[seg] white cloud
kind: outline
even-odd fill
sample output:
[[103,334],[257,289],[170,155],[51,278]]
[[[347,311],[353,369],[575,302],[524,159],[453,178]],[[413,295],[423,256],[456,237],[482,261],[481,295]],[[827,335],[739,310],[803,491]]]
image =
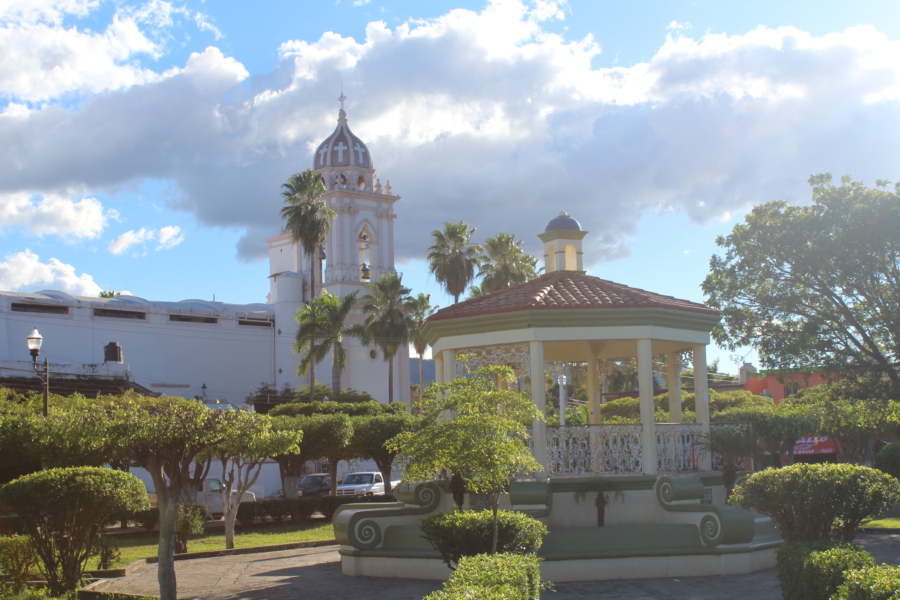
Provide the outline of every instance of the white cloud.
[[27,249],[21,252],[7,255],[4,262],[0,262],[0,289],[15,291],[21,290],[30,291],[36,291],[40,289],[59,289],[75,295],[86,296],[98,296],[101,290],[90,275],[84,273],[76,275],[74,266],[63,263],[55,258],[51,258],[45,263],[40,262],[39,256]]
[[159,244],[157,250],[174,248],[184,240],[184,236],[181,232],[180,228],[176,226],[164,226],[158,232],[158,238]]
[[[288,176],[311,165],[313,148],[334,128],[337,86],[343,81],[352,128],[369,146],[383,182],[389,178],[398,194],[397,259],[421,256],[429,244],[428,232],[443,221],[465,219],[486,235],[512,230],[536,252],[535,232],[564,207],[591,232],[585,242],[589,262],[623,255],[642,212],[677,210],[702,223],[771,199],[807,200],[806,177],[817,172],[851,173],[861,179],[889,178],[900,162],[900,43],[867,25],[817,37],[794,28],[760,28],[743,34],[688,36],[680,22],[648,62],[610,68],[591,66],[601,47],[591,38],[569,40],[544,28],[545,20],[568,16],[564,2],[493,1],[481,12],[458,9],[432,20],[409,22],[391,28],[381,21],[368,24],[364,41],[325,32],[318,41],[296,40],[282,44],[276,72],[249,78],[245,67],[213,46],[191,56],[183,68],[152,76],[116,93],[103,92],[73,109],[54,104],[35,109],[12,108],[0,115],[0,194],[67,189],[106,189],[148,179],[173,181],[179,190],[169,207],[190,212],[204,225],[245,229],[238,253],[245,258],[262,256],[264,238],[280,226],[278,187]],[[158,6],[153,18],[123,13],[119,19],[166,24],[175,9]]]
[[692,25],[688,22],[680,23],[676,20],[672,20],[666,29],[671,30],[680,30],[691,29]]
[[156,250],[169,249],[175,247],[184,240],[184,236],[181,232],[180,228],[176,226],[165,226],[158,230],[152,229],[142,228],[138,230],[130,230],[123,233],[110,243],[107,248],[113,255],[119,255],[136,246],[155,240],[159,242]]
[[367,4],[372,0],[353,0],[352,5],[355,6],[362,6]]
[[101,234],[110,219],[118,218],[118,213],[114,210],[105,210],[100,202],[94,198],[73,199],[51,194],[43,197],[26,192],[15,192],[6,194],[0,193],[0,228],[22,227],[36,236],[55,235],[69,238],[96,239]]

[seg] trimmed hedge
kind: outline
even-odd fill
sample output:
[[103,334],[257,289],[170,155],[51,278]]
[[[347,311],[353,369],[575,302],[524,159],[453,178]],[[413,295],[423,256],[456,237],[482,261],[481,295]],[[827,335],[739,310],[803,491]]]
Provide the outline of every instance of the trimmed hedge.
[[37,571],[37,562],[38,558],[28,538],[24,536],[13,535],[8,537],[4,536],[0,537],[0,573],[8,578],[8,584],[14,592],[18,592],[25,588],[27,582],[32,579]]
[[269,518],[280,524],[288,519],[295,523],[310,519],[316,513],[321,513],[329,522],[340,505],[379,502],[394,502],[393,496],[378,495],[376,496],[302,497],[295,499],[274,498],[241,503],[238,508],[237,519],[243,525],[251,524],[258,520]]
[[875,566],[857,570],[852,570],[845,573],[845,581],[838,589],[832,600],[900,600],[900,567],[885,565]]
[[896,478],[871,468],[849,464],[805,464],[801,463],[778,469],[770,468],[750,475],[745,482],[735,488],[729,501],[732,505],[754,511],[772,518],[786,541],[811,541],[831,539],[853,541],[862,520],[876,516],[900,501],[900,483]]
[[900,441],[895,441],[882,448],[875,457],[873,464],[874,468],[900,479]]
[[[490,553],[493,539],[493,516],[491,511],[456,511],[446,514],[437,512],[422,520],[422,528],[424,536],[441,554],[444,560],[449,567],[459,563],[462,557]],[[498,515],[498,538],[497,549],[498,553],[512,553],[520,555],[535,554],[542,544],[544,535],[548,532],[543,523],[521,512],[504,510],[499,510]]]
[[483,554],[463,557],[460,561],[457,569],[452,573],[442,589],[426,596],[423,600],[539,600],[541,590],[547,588],[550,584],[541,582],[540,573],[541,560],[534,555],[498,554],[493,555]]
[[876,566],[873,557],[860,546],[846,542],[824,541],[814,542],[786,542],[778,549],[777,558],[778,577],[783,593],[784,600],[829,600],[844,581],[845,571]]

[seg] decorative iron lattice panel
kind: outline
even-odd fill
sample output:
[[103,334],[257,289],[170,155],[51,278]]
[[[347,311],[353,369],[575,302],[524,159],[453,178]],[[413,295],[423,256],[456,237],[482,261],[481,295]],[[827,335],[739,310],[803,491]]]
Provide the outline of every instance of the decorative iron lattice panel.
[[641,473],[643,468],[641,453],[641,425],[580,425],[571,426],[547,427],[547,439],[550,476],[615,473]]
[[687,471],[698,471],[701,467],[702,451],[698,444],[702,431],[702,425],[690,423],[691,424],[656,424],[657,469],[659,473],[667,473]]
[[518,378],[529,376],[530,362],[530,356],[529,343],[518,343],[464,348],[456,351],[457,358],[460,354],[470,355],[467,363],[457,361],[455,365],[455,377],[465,377],[467,373],[467,367],[474,370],[483,366],[496,365],[510,366]]

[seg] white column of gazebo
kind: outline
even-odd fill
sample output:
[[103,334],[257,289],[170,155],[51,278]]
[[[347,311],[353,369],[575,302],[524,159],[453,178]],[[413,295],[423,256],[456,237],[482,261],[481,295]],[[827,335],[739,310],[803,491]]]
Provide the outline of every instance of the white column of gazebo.
[[[653,373],[654,343],[652,338],[630,340],[637,360],[641,425],[600,425],[599,359],[590,349],[595,346],[590,343],[578,344],[588,352],[581,358],[568,356],[569,362],[583,362],[588,364],[588,404],[591,417],[589,425],[556,426],[551,423],[537,423],[532,429],[531,445],[536,459],[550,476],[571,474],[636,473],[651,475],[661,472],[711,469],[711,458],[701,453],[695,443],[698,437],[709,432],[708,391],[706,377],[697,377],[694,388],[696,399],[696,424],[682,424],[680,370],[680,355],[685,350],[693,350],[693,366],[695,373],[706,373],[706,345],[700,342],[666,352],[669,411],[669,423],[655,423]],[[519,377],[529,377],[531,399],[543,413],[546,409],[545,365],[548,361],[544,341],[534,340],[525,343],[519,343],[444,349],[434,352],[438,382],[449,381],[462,374],[457,357],[462,354],[469,355],[470,368],[487,364],[505,364],[513,367]],[[555,344],[550,343],[552,360],[560,360],[558,339]],[[656,340],[656,346],[672,348],[672,341]]]

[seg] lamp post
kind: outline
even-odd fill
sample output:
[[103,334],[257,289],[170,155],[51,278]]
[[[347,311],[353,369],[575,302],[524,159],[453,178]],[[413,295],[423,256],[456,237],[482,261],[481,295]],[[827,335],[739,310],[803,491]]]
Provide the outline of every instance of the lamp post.
[[35,327],[27,339],[27,346],[32,357],[34,370],[42,380],[44,387],[43,412],[44,417],[48,417],[49,397],[49,360],[45,356],[44,365],[44,372],[42,375],[37,363],[37,359],[40,354],[43,338]]
[[563,374],[558,376],[559,390],[560,420],[560,425],[565,427],[566,423],[567,393],[567,376]]

